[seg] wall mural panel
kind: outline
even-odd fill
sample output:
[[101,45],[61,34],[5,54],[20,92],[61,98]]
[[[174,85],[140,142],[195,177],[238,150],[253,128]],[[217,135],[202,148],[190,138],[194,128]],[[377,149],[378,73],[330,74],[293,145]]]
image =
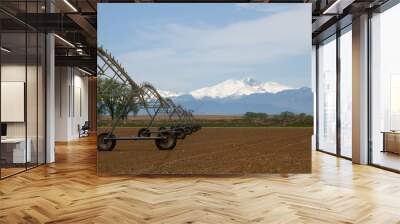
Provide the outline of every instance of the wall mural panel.
[[311,82],[311,4],[120,4],[104,3],[98,5],[98,74],[97,81],[98,175],[131,174],[135,175],[146,174],[237,174],[260,173],[311,173],[311,138],[313,131],[313,93],[310,88]]

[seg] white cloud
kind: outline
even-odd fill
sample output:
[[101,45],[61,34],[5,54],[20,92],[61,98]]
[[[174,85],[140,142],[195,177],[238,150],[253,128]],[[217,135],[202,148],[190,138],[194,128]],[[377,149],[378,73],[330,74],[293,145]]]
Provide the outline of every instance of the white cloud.
[[[135,78],[141,81],[146,80],[152,82],[159,88],[177,91],[187,91],[187,84],[196,86],[196,79],[206,79],[217,74],[226,75],[246,70],[245,68],[254,67],[293,56],[304,55],[311,51],[311,24],[310,12],[301,7],[297,10],[292,10],[270,15],[257,19],[233,23],[222,27],[215,27],[202,25],[186,26],[178,24],[167,24],[160,28],[149,28],[140,32],[138,39],[151,39],[157,47],[145,46],[141,50],[137,50],[118,56],[131,74],[138,74]],[[174,80],[168,83],[168,77]]]
[[284,10],[291,10],[295,4],[297,4],[297,7],[301,7],[305,5],[304,3],[292,3],[288,4],[276,3],[236,3],[235,5],[238,9],[245,10],[249,10],[257,12],[268,13],[278,13],[283,11]]

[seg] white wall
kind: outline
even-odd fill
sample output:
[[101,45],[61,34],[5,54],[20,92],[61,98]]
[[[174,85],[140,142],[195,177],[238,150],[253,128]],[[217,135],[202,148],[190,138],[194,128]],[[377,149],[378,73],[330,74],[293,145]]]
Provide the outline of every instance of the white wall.
[[[2,86],[7,82],[17,82],[24,83],[27,87],[17,90],[13,90],[22,94],[21,98],[23,102],[13,102],[21,105],[18,107],[6,106],[2,104],[1,111],[2,109],[2,114],[12,113],[19,114],[22,120],[18,121],[6,121],[7,127],[7,138],[23,138],[27,137],[29,141],[29,147],[32,152],[32,162],[36,162],[37,158],[39,163],[44,163],[45,155],[44,157],[45,141],[44,137],[45,133],[44,127],[45,123],[43,109],[44,111],[44,96],[45,90],[43,89],[44,85],[43,78],[44,75],[41,71],[41,67],[31,66],[32,65],[25,66],[25,64],[3,64],[1,68],[2,74]],[[16,93],[4,92],[7,90],[2,88],[2,98],[11,98],[6,94],[18,94]],[[24,99],[24,94],[26,89],[26,102]],[[26,111],[26,121],[24,116]]]
[[71,108],[71,120],[70,120],[72,128],[70,134],[73,138],[79,138],[78,125],[83,125],[85,121],[88,121],[88,78],[83,76],[79,71],[78,76],[75,69],[74,78],[73,83],[73,88],[71,88],[72,94],[71,99],[73,99],[73,103],[71,100],[71,106],[74,108]]
[[55,141],[64,141],[68,140],[69,124],[68,126],[69,108],[69,94],[68,96],[69,91],[70,79],[69,72],[69,68],[65,67],[56,67],[55,70]]
[[56,88],[55,95],[55,127],[56,125],[55,138],[56,141],[67,141],[79,138],[78,125],[83,125],[88,119],[88,78],[84,76],[85,75],[75,68],[69,67],[56,67],[56,80],[55,84]]
[[[5,64],[1,66],[2,73],[1,82],[22,82],[26,83],[26,72],[31,75],[32,71],[36,73],[36,67],[14,64]],[[25,130],[26,122],[7,122],[8,128],[7,126],[7,131],[8,137],[25,137]],[[27,106],[36,107],[36,89],[27,88]],[[34,124],[29,123],[28,129],[32,128],[36,131],[36,113],[28,113],[27,116],[28,122],[34,121]],[[30,85],[36,86],[36,80],[28,80]],[[9,110],[9,108],[1,108],[1,110]],[[32,112],[29,109],[28,112]],[[30,137],[29,134],[28,132],[28,137]],[[34,104],[30,103],[34,102]],[[21,109],[24,110],[24,108]]]
[[[6,65],[2,65],[1,68],[1,80],[4,81],[12,81],[25,82],[26,69],[25,65],[19,65],[15,64],[13,65],[10,64]],[[25,137],[25,122],[7,122],[7,137]],[[1,108],[1,110],[7,110],[7,108]]]

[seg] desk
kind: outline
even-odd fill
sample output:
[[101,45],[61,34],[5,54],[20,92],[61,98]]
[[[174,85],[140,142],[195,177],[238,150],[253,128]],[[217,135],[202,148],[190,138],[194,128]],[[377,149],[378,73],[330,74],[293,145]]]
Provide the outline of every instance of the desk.
[[386,132],[381,132],[383,135],[383,148],[382,152],[390,152],[398,154],[400,154],[400,131],[384,131]]
[[25,138],[8,138],[4,139],[1,139],[1,144],[2,150],[1,154],[2,158],[3,159],[8,163],[12,163],[16,164],[21,163],[31,162],[31,143],[32,145],[31,139],[28,138],[26,142],[28,143],[25,152]]

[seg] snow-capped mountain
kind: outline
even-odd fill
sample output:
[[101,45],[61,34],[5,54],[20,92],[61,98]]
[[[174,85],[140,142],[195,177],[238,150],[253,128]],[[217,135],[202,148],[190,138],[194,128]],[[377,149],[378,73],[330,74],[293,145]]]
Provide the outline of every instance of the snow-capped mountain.
[[177,93],[170,91],[162,90],[158,90],[159,94],[163,97],[176,97],[182,95],[182,93]]
[[284,90],[293,89],[291,87],[274,82],[267,82],[263,83],[249,77],[242,80],[231,79],[224,81],[213,86],[206,87],[195,90],[189,93],[196,99],[201,99],[205,97],[216,98],[237,97],[241,96],[245,96],[257,93],[275,93],[280,92]]
[[286,111],[297,113],[313,114],[313,94],[310,88],[306,87],[302,88],[285,90],[275,93],[257,93],[235,97],[217,98],[205,97],[201,99],[197,99],[188,94],[171,98],[175,101],[174,102],[188,109],[193,110],[197,114],[209,114],[232,115],[236,115],[243,114],[247,112],[261,112],[271,114],[277,114]]
[[188,109],[194,110],[198,114],[243,114],[247,112],[262,112],[274,114],[286,111],[311,114],[313,113],[313,95],[311,89],[307,87],[299,88],[294,88],[274,82],[260,82],[252,78],[247,78],[243,79],[230,79],[217,84],[213,86],[206,87],[195,90],[188,93],[176,93],[171,91],[159,90],[160,94],[165,97],[170,97],[178,104]]

